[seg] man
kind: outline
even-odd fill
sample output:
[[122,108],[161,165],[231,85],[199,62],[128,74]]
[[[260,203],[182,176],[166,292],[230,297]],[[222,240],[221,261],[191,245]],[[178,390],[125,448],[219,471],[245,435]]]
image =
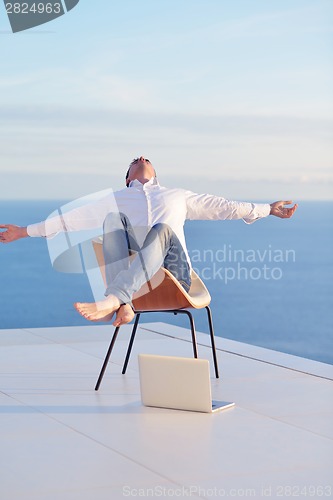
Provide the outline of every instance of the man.
[[[174,275],[187,291],[191,286],[190,274],[191,265],[186,246],[183,228],[186,219],[197,220],[209,220],[242,219],[249,224],[261,218],[271,215],[283,218],[290,218],[297,208],[297,204],[290,208],[284,207],[292,201],[280,201],[270,204],[257,204],[231,201],[220,197],[206,194],[198,194],[182,189],[171,189],[160,186],[157,180],[155,171],[150,161],[141,156],[132,161],[126,175],[126,188],[113,193],[101,200],[72,211],[65,215],[25,227],[10,225],[0,225],[4,231],[0,232],[0,242],[7,243],[29,236],[50,237],[62,231],[75,231],[103,225],[103,248],[106,265],[106,275],[107,287],[104,300],[93,303],[74,303],[75,308],[82,316],[91,321],[110,321],[116,312],[115,327],[130,322],[134,315],[131,305],[132,296],[153,276],[162,265]],[[135,254],[133,261],[129,261],[129,254]]]

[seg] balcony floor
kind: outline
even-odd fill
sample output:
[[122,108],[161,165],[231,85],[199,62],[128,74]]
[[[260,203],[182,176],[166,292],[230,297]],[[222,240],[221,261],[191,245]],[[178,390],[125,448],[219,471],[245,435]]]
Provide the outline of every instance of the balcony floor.
[[6,500],[105,500],[136,497],[216,498],[225,496],[261,498],[265,496],[272,498],[308,496],[315,498],[332,496],[333,430],[333,366],[217,337],[216,341],[221,379],[214,378],[208,335],[198,333],[199,356],[210,360],[213,399],[235,401],[236,407],[214,414],[209,414],[142,407],[140,400],[137,353],[146,353],[182,356],[193,356],[189,330],[162,323],[144,323],[139,329],[126,375],[120,374],[130,332],[130,326],[121,328],[112,357],[99,391],[93,390],[113,329],[108,326],[89,325],[82,327],[0,330],[0,391],[1,467],[0,498]]

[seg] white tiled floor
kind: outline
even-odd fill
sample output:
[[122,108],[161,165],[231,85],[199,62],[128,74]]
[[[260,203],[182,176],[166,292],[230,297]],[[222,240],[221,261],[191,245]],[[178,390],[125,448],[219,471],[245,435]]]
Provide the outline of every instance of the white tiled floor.
[[[331,496],[333,452],[333,392],[332,387],[333,367],[319,363],[219,338],[216,339],[221,378],[215,380],[211,361],[213,398],[235,401],[237,407],[214,415],[141,407],[137,362],[138,352],[183,356],[193,355],[188,330],[164,324],[152,323],[140,327],[126,376],[120,374],[131,327],[122,328],[103,382],[98,392],[93,390],[113,329],[105,326],[17,330],[0,330],[0,498],[4,500],[97,500],[141,497],[216,498],[226,496],[253,498],[299,496]],[[211,360],[208,335],[198,334],[199,356]]]

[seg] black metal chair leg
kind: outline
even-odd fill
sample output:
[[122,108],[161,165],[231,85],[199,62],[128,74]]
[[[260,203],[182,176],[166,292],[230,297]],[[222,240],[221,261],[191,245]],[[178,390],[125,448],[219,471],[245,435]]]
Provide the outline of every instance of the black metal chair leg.
[[125,374],[127,369],[127,367],[132,349],[133,344],[135,337],[140,317],[140,313],[138,313],[137,312],[135,321],[134,323],[130,340],[128,348],[126,355],[125,361],[123,367],[122,374]]
[[196,335],[195,326],[192,314],[189,311],[185,310],[179,310],[177,311],[173,311],[175,315],[176,314],[186,314],[188,317],[190,322],[191,330],[192,342],[193,346],[194,358],[198,358],[198,352],[197,348]]
[[116,327],[108,350],[105,359],[100,373],[96,384],[95,389],[97,391],[103,378],[111,353],[119,331],[120,327]]
[[215,343],[214,334],[213,324],[211,311],[209,306],[206,306],[205,308],[207,312],[209,326],[211,341],[211,345],[214,363],[215,371],[216,378],[219,378],[219,374],[217,358],[216,351]]
[[198,358],[198,352],[197,348],[196,335],[195,326],[192,314],[188,311],[186,311],[187,315],[188,315],[191,327],[192,342],[193,346],[194,357],[197,358]]

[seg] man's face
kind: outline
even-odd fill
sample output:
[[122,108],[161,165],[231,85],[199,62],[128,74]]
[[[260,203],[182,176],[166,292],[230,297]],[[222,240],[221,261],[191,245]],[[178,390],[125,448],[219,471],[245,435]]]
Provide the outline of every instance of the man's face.
[[155,176],[155,171],[150,161],[141,156],[141,157],[133,161],[130,168],[127,183],[131,182],[132,180],[137,179],[141,181],[144,180],[149,180]]

